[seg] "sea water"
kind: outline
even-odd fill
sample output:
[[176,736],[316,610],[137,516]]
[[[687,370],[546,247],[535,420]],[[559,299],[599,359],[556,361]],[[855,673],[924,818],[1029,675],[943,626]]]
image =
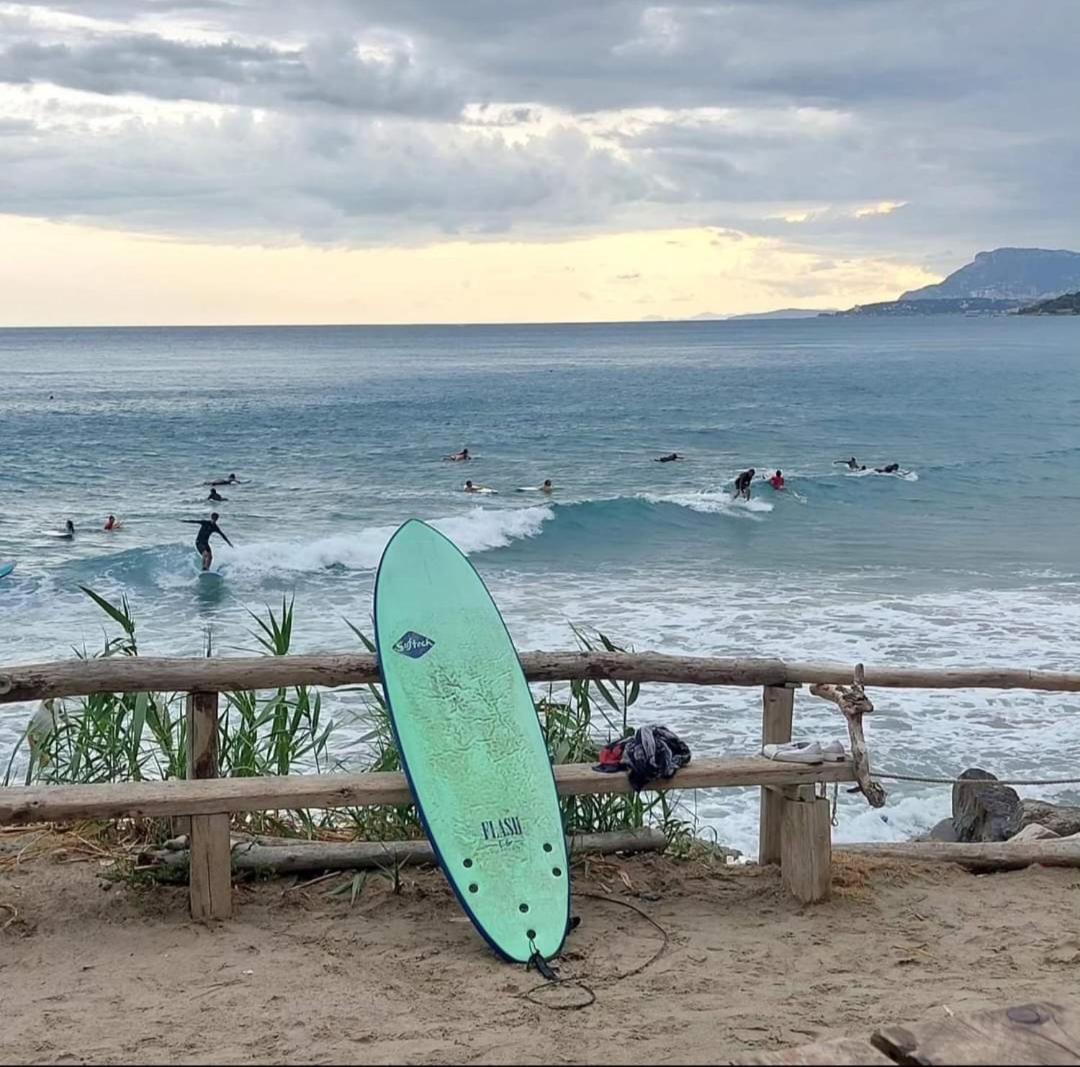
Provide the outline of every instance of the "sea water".
[[[295,595],[295,651],[355,649],[346,619],[369,631],[374,569],[389,534],[409,516],[432,520],[470,556],[493,591],[519,649],[575,647],[570,623],[599,628],[623,645],[663,652],[942,667],[984,665],[1080,670],[1080,326],[1073,320],[945,318],[921,321],[827,319],[769,322],[481,327],[0,330],[0,561],[16,559],[18,569],[0,582],[0,664],[42,661],[101,646],[107,620],[79,588],[130,601],[143,654],[200,655],[208,633],[223,654],[254,648],[249,612]],[[874,764],[882,770],[946,777],[975,764],[1005,776],[1080,777],[1080,697],[1017,692],[876,690],[868,729]],[[633,721],[668,723],[700,754],[751,754],[760,742],[760,690],[645,685]],[[896,839],[925,829],[949,811],[948,788],[889,783],[890,801],[880,812],[842,793],[837,839]],[[756,837],[756,790],[700,792],[693,811],[724,840],[752,853]],[[192,525],[214,508],[235,548],[213,541],[222,582],[199,583]],[[838,710],[803,691],[796,696],[796,737],[825,739],[846,736]],[[339,724],[334,751],[347,760],[360,755],[365,727],[363,706],[348,694],[327,697]],[[785,472],[786,493],[756,481],[750,502],[731,500],[734,474],[747,467]],[[6,756],[33,709],[0,705],[0,757]],[[850,472],[835,462],[853,455],[870,467],[901,463],[905,477]],[[231,472],[244,484],[220,488],[227,502],[210,505],[205,482]],[[461,492],[466,477],[499,491],[480,500]],[[514,491],[547,479],[557,487],[552,497]],[[1028,793],[1080,801],[1077,791],[1044,787]],[[73,542],[50,536],[70,517],[78,530]],[[442,459],[465,446],[477,457],[467,465]],[[124,522],[113,534],[100,529],[110,512]],[[686,460],[660,465],[654,458],[674,450]]]

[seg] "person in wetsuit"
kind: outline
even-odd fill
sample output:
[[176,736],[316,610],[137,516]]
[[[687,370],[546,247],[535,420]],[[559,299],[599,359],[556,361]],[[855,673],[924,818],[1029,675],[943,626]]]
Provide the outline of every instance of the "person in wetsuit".
[[750,487],[756,471],[752,468],[740,473],[737,477],[734,484],[735,490],[735,498],[737,499],[742,496],[749,501],[751,498]]
[[196,549],[202,557],[203,571],[209,570],[212,563],[212,553],[209,542],[211,535],[218,534],[230,547],[234,547],[227,537],[217,524],[219,513],[211,513],[210,520],[181,520],[182,522],[199,526],[199,530],[196,537],[195,544]]
[[897,463],[892,463],[882,468],[874,468],[876,473],[889,474],[900,473],[900,465]]
[[215,502],[224,502],[228,499],[220,495],[215,487],[211,487],[207,500]]
[[658,462],[665,463],[676,461],[686,458],[675,452],[659,457],[655,460]]
[[227,479],[218,479],[204,484],[214,487],[228,485],[239,484],[239,480],[235,474],[236,473],[230,473]]

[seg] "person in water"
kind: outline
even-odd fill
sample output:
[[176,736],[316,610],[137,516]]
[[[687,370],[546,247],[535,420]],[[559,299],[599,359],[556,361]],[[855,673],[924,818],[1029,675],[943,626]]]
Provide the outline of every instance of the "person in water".
[[472,458],[467,448],[463,448],[460,452],[446,457],[447,460],[454,461],[468,461]]
[[741,495],[747,500],[751,499],[750,487],[756,471],[752,468],[740,473],[735,480],[735,498],[738,499]]
[[65,521],[65,527],[64,531],[60,536],[66,539],[73,539],[75,535],[75,527],[71,519]]
[[119,524],[113,514],[109,514],[103,528],[106,531],[112,531],[118,528]]
[[216,488],[212,487],[207,499],[214,502],[225,502],[229,498],[225,498],[219,494]]
[[897,463],[892,463],[882,468],[874,468],[876,473],[888,474],[899,473],[900,469],[900,465]]
[[551,479],[545,479],[540,489],[543,493],[549,493],[553,492],[554,488]]
[[835,461],[847,467],[850,471],[865,471],[866,469],[865,465],[860,465],[855,457],[853,456],[845,461]]
[[657,458],[656,462],[667,463],[683,459],[686,457],[674,452]]
[[785,480],[780,470],[776,470],[773,476],[769,478],[769,483],[774,490],[781,490],[785,489]]
[[202,557],[203,571],[208,571],[211,566],[213,557],[209,542],[210,537],[216,533],[231,547],[235,547],[217,524],[219,513],[213,512],[208,520],[180,520],[186,524],[193,524],[199,527],[195,542],[196,549]]
[[215,480],[203,484],[206,484],[212,487],[239,484],[239,481],[234,473],[230,473],[228,478]]

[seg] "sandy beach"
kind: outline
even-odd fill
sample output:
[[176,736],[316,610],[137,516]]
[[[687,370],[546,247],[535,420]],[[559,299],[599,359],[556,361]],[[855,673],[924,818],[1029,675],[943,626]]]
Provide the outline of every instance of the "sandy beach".
[[[556,1010],[590,999],[581,984],[542,989],[537,975],[496,961],[461,914],[437,871],[407,871],[399,895],[383,877],[369,878],[357,901],[329,895],[347,876],[299,889],[286,879],[238,888],[236,919],[206,928],[186,917],[186,889],[107,881],[102,861],[61,849],[14,865],[25,838],[8,834],[0,854],[0,975],[6,1023],[0,1062],[367,1063],[721,1063],[758,1051],[865,1032],[873,1026],[1037,998],[1073,978],[1080,955],[1074,916],[1080,871],[1039,868],[978,878],[948,865],[934,868],[837,859],[831,901],[804,909],[782,894],[777,868],[729,867],[649,856],[582,862],[575,872],[575,913],[583,918],[560,965],[564,979],[581,978],[596,999],[588,1008]],[[664,928],[666,938],[627,903],[639,908]]]

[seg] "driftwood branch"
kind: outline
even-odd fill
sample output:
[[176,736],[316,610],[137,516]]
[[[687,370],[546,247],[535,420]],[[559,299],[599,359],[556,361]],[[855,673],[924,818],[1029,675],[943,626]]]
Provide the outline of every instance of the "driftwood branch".
[[837,846],[833,853],[875,858],[902,860],[910,862],[944,862],[957,864],[973,871],[987,872],[1019,869],[1036,864],[1047,866],[1080,867],[1080,837],[1024,842],[994,842],[972,843],[924,842],[874,843]]
[[[0,704],[108,692],[159,692],[259,690],[302,685],[329,687],[377,683],[379,679],[375,657],[365,654],[330,654],[309,656],[200,658],[117,657],[0,667]],[[827,663],[787,663],[777,659],[686,657],[654,653],[562,652],[526,652],[519,656],[528,679],[537,682],[592,679],[703,685],[772,686],[803,683],[834,685],[850,681],[850,667]],[[1015,688],[1050,691],[1080,691],[1080,673],[994,668],[951,670],[893,668],[888,666],[866,670],[866,684],[881,688]]]
[[[232,849],[232,866],[234,871],[284,874],[333,870],[378,869],[406,865],[434,865],[436,861],[432,847],[427,840],[389,842],[313,842],[295,841],[288,844],[263,845],[255,841],[236,841]],[[567,841],[573,853],[609,854],[619,852],[664,851],[667,843],[664,834],[657,828],[631,830],[574,836]],[[141,859],[165,868],[186,868],[191,855],[187,850],[161,849],[144,853]]]
[[886,799],[885,789],[871,777],[868,751],[865,740],[862,721],[863,715],[874,712],[873,704],[864,692],[865,676],[863,665],[859,663],[855,669],[855,682],[847,686],[827,684],[815,684],[810,687],[810,694],[836,703],[844,715],[848,726],[853,761],[858,788],[863,794],[871,806],[876,808],[884,806]]

